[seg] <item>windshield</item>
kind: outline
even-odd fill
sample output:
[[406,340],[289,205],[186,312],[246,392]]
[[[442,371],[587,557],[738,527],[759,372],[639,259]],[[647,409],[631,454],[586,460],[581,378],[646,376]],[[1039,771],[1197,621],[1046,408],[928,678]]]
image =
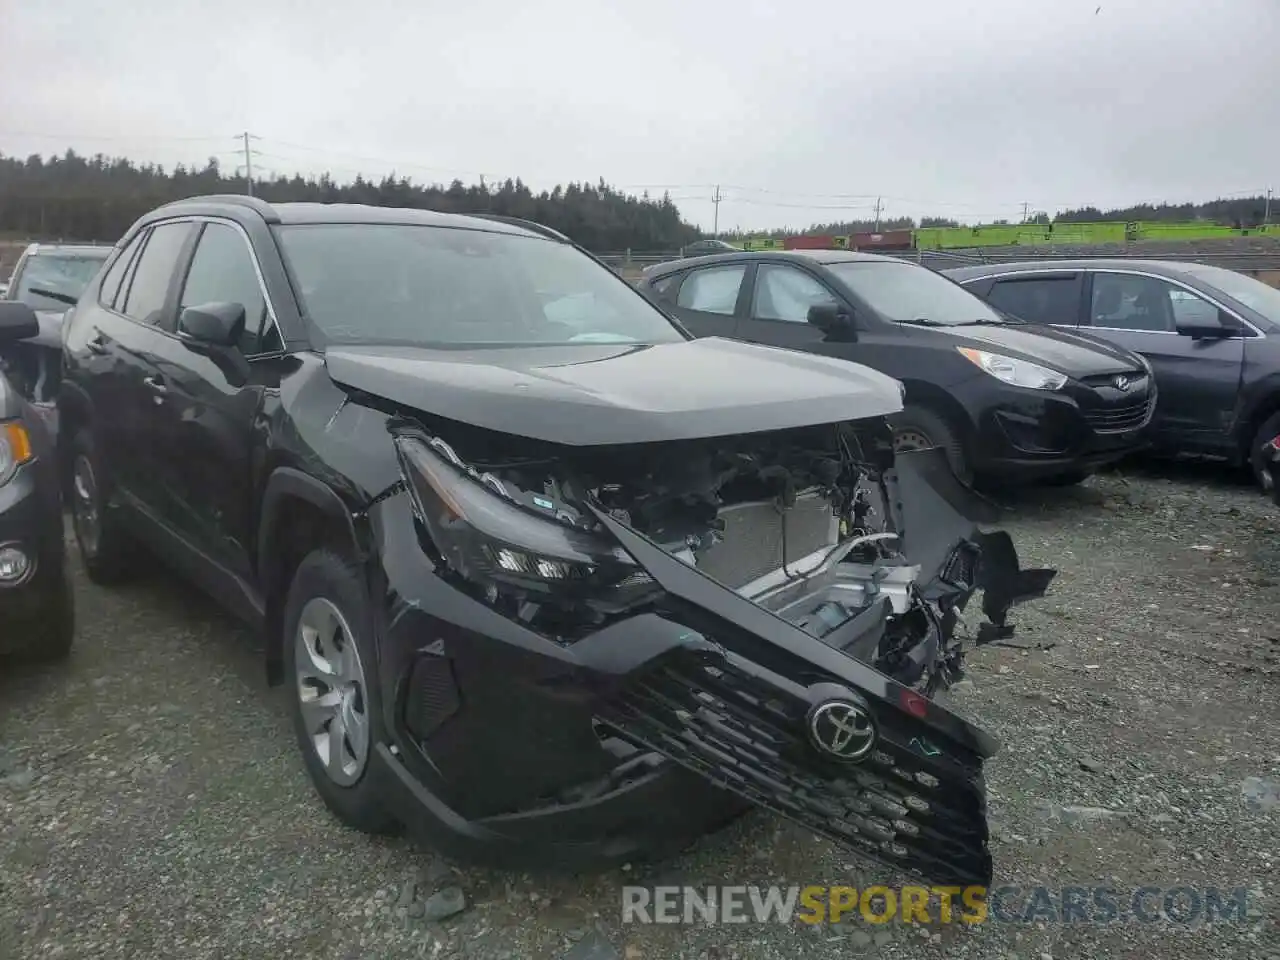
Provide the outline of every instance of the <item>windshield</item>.
[[1002,316],[980,299],[953,282],[929,269],[911,264],[886,261],[848,261],[825,264],[829,268],[852,292],[885,318],[897,323],[916,323],[925,321],[932,325],[967,325],[977,323],[1004,323]]
[[1272,322],[1280,323],[1280,290],[1244,274],[1218,267],[1203,265],[1185,265],[1184,272],[1218,289],[1228,296],[1261,314]]
[[686,338],[633,287],[571,245],[540,238],[429,226],[372,224],[308,224],[277,227],[280,243],[298,287],[304,311],[329,344],[380,344],[449,347],[679,342]]
[[111,251],[106,247],[99,256],[82,254],[40,253],[28,256],[23,263],[16,288],[10,291],[10,298],[28,303],[33,309],[62,312],[69,308],[70,303],[33,292],[47,291],[64,295],[76,301],[96,274]]

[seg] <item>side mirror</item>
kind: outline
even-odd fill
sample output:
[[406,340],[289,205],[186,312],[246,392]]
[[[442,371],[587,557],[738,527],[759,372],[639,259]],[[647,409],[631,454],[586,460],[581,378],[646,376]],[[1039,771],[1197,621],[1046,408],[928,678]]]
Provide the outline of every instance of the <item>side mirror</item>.
[[40,334],[40,325],[34,309],[28,303],[17,301],[0,301],[0,342],[11,342],[29,339]]
[[814,304],[809,308],[807,316],[808,323],[816,327],[828,336],[844,335],[856,340],[857,325],[853,315],[844,307],[835,303]]
[[246,314],[244,306],[237,303],[217,302],[185,308],[179,317],[178,332],[196,343],[212,347],[231,348],[238,342],[245,328]]
[[1236,331],[1236,324],[1219,312],[1215,314],[1207,314],[1176,320],[1176,330],[1179,335],[1188,336],[1194,339],[1215,339],[1233,336]]
[[248,382],[251,372],[249,362],[236,346],[245,328],[246,312],[243,304],[219,302],[185,308],[179,316],[178,330],[186,347],[193,352],[208,357],[234,387],[239,387]]

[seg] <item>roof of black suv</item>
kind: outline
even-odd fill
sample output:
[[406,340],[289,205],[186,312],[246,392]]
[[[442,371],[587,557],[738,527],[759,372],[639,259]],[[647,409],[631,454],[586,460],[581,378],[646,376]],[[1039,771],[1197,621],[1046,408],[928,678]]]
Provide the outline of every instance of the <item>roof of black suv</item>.
[[356,204],[304,202],[271,203],[260,198],[246,195],[226,194],[191,197],[170,203],[156,209],[145,217],[144,221],[184,214],[241,214],[251,211],[272,224],[358,223],[439,226],[527,236],[537,236],[566,242],[570,239],[557,231],[531,221],[489,214],[454,214],[416,208],[390,207]]
[[1099,269],[1137,270],[1171,278],[1175,278],[1188,267],[1199,267],[1208,265],[1176,261],[1112,257],[1102,258],[1053,259],[999,262],[945,269],[940,272],[953,279],[960,281],[991,276],[997,274],[1010,274],[1026,272],[1094,270]]
[[743,259],[767,259],[777,261],[806,261],[828,264],[848,262],[909,262],[894,257],[843,250],[826,250],[758,251],[737,251],[672,260],[653,265],[643,270],[647,278],[685,269],[692,265],[706,265]]

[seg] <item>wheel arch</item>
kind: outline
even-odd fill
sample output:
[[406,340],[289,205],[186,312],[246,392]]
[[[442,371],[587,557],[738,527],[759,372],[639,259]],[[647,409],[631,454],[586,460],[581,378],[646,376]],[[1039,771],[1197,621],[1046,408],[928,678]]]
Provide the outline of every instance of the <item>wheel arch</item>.
[[360,562],[366,555],[353,513],[336,492],[322,481],[294,468],[278,467],[268,478],[262,498],[257,547],[257,569],[264,605],[264,648],[268,685],[275,686],[283,681],[283,620],[285,601],[294,572],[304,557],[314,549],[327,546]]
[[957,431],[958,438],[967,444],[972,442],[974,432],[971,419],[960,402],[949,391],[927,381],[903,378],[902,382],[905,388],[904,401],[904,408],[911,406],[921,406],[940,416]]

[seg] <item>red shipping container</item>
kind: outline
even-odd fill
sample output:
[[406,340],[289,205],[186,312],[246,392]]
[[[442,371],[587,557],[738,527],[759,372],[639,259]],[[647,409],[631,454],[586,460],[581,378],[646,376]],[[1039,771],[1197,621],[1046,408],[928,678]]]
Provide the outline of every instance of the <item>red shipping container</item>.
[[911,249],[913,245],[912,240],[912,230],[897,230],[878,233],[866,232],[855,234],[852,240],[855,249]]

